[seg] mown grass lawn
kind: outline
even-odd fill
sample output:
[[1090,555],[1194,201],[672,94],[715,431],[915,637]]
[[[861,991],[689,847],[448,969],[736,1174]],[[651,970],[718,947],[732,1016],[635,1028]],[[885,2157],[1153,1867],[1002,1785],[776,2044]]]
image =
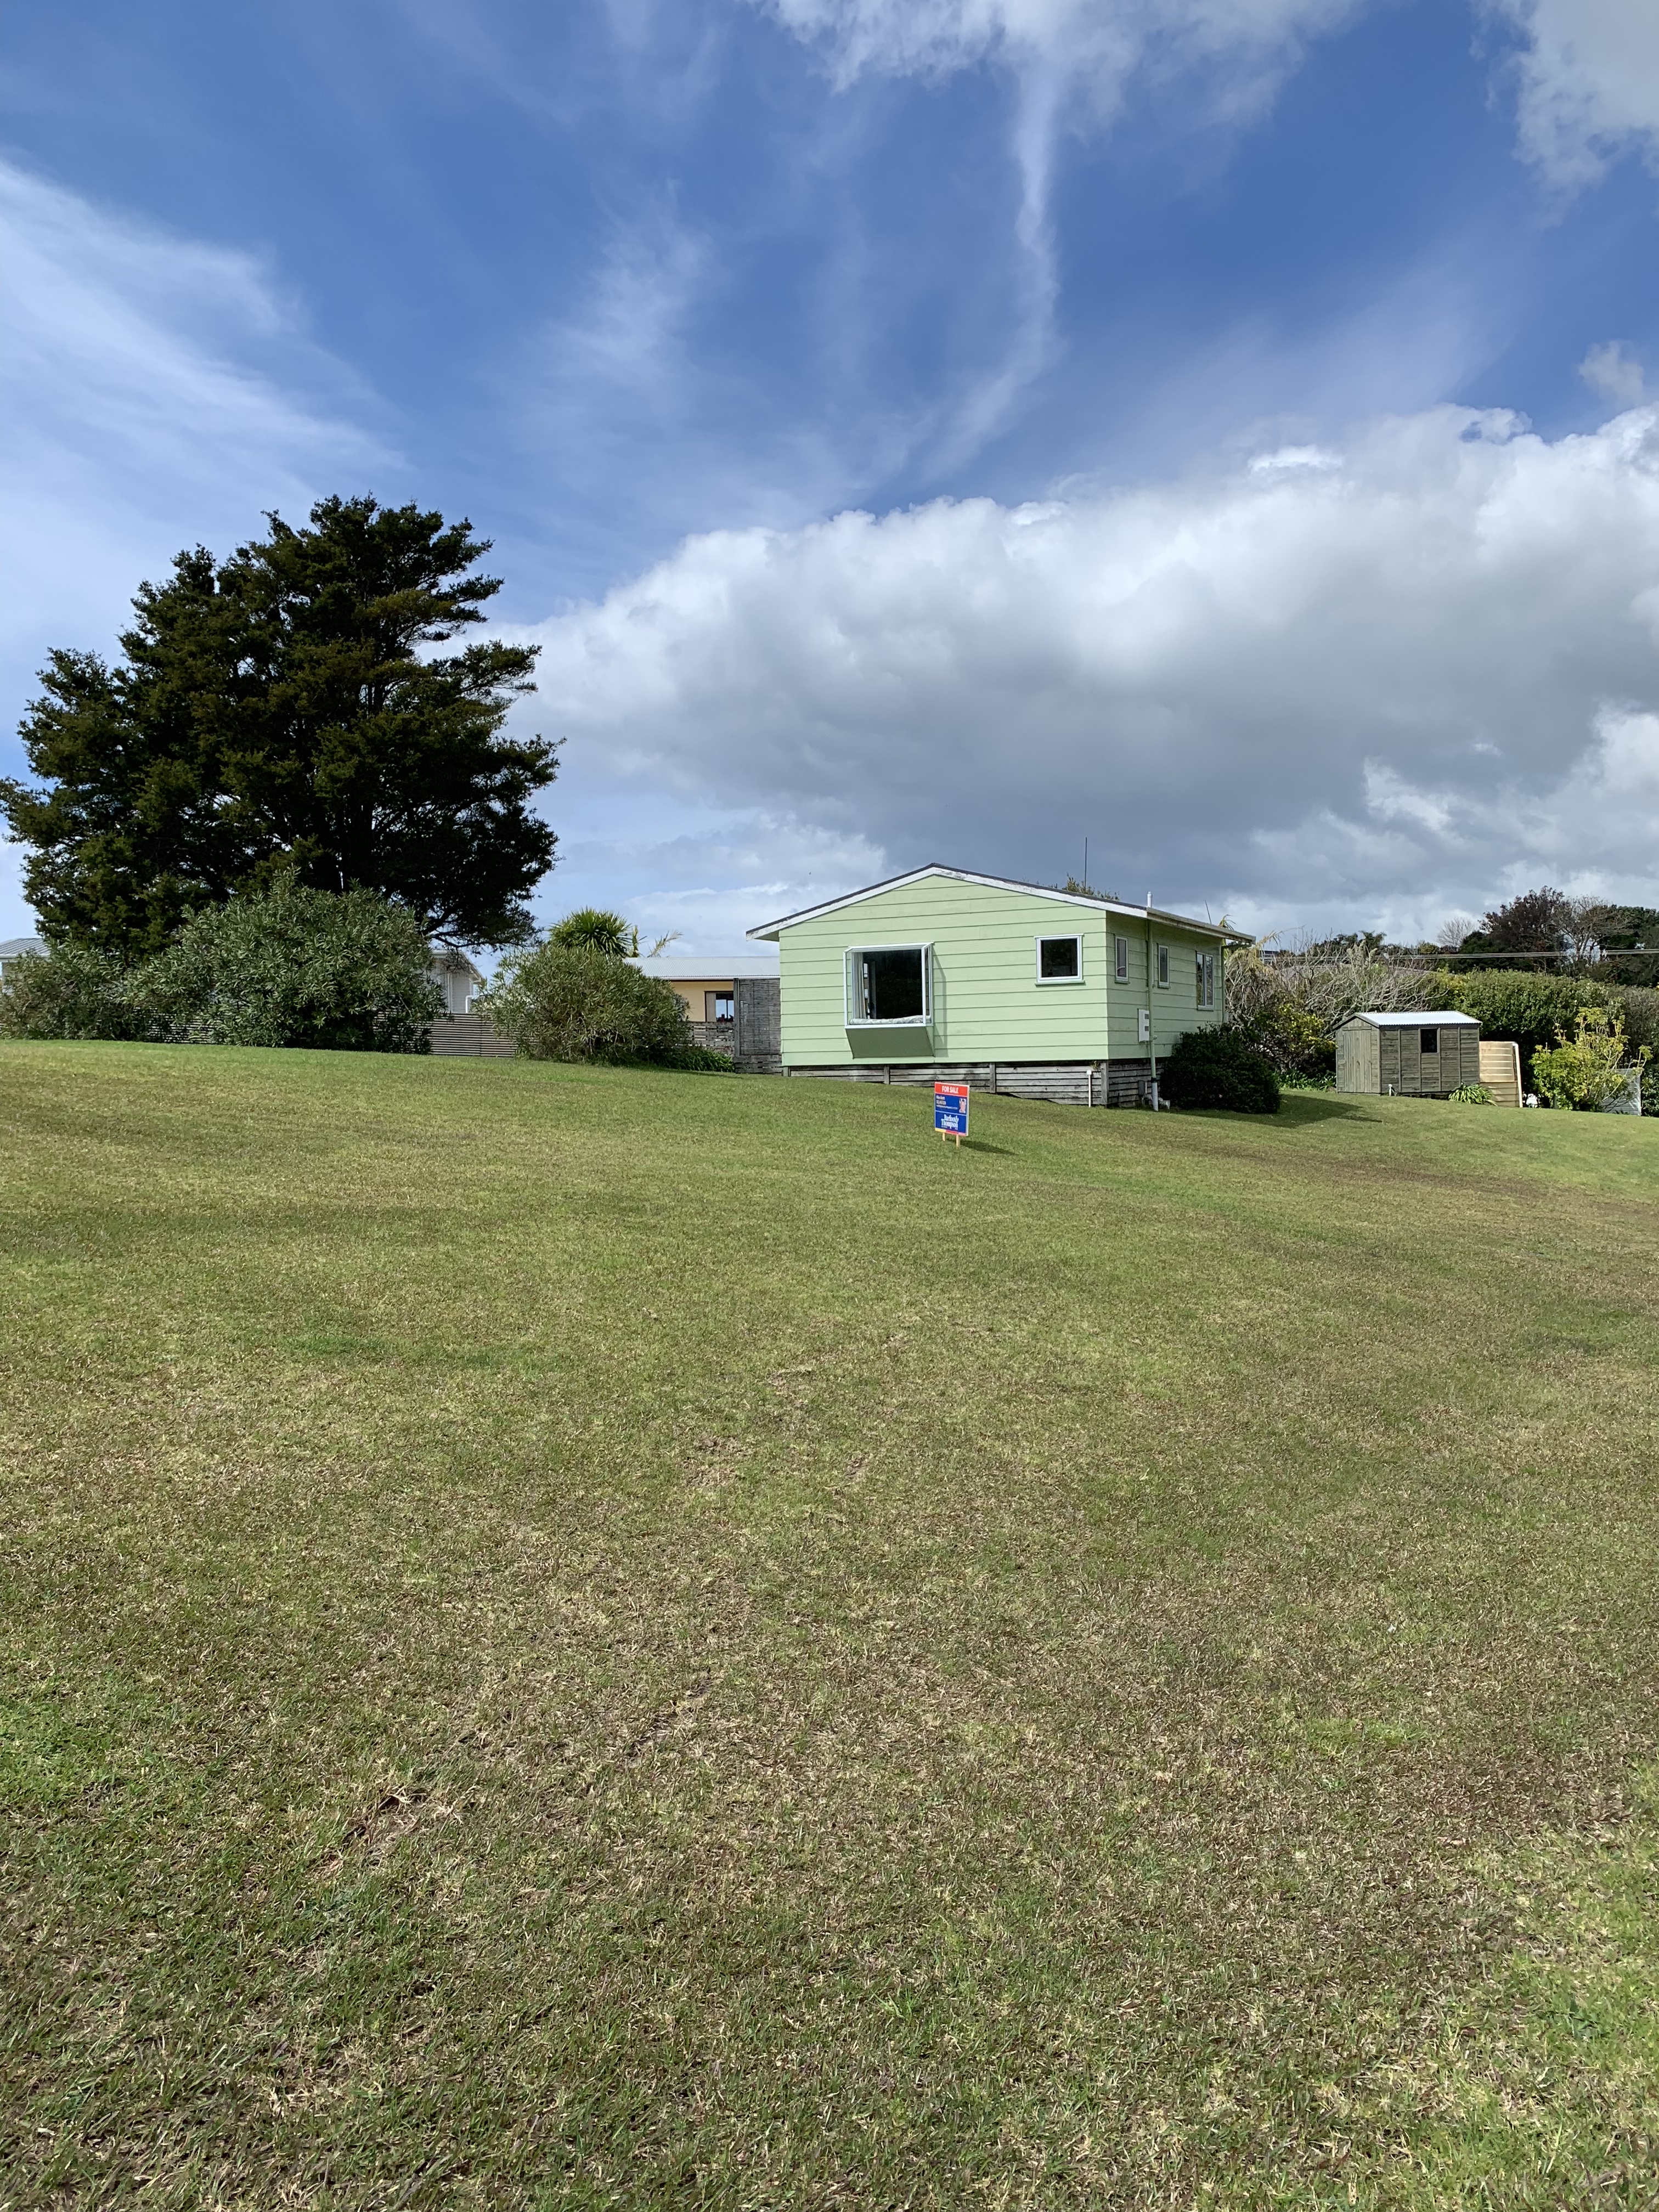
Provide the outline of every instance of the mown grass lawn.
[[1274,1121],[1092,1113],[981,1098],[969,1148],[939,1146],[921,1092],[503,1064],[135,1048],[9,1046],[0,1056],[0,1207],[5,1273],[0,1722],[0,2205],[735,2207],[1651,2204],[1659,2188],[1659,1811],[1649,1776],[1659,1752],[1659,1130],[1636,1121],[1298,1097]]

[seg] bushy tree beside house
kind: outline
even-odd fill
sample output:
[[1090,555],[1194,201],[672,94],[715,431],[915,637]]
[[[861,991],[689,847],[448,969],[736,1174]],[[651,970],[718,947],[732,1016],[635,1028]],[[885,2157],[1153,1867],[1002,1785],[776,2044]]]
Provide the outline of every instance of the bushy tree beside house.
[[527,1058],[705,1067],[729,1073],[732,1064],[726,1056],[701,1051],[694,1045],[683,1002],[664,979],[643,974],[626,958],[588,945],[568,945],[549,940],[527,951],[510,955],[477,1004],[493,1028]]
[[1269,1114],[1279,1110],[1281,1086],[1275,1069],[1242,1033],[1229,1024],[1184,1033],[1159,1067],[1160,1094],[1176,1109],[1224,1110]]
[[431,1023],[443,1010],[442,993],[431,975],[431,949],[416,919],[403,906],[366,890],[325,893],[285,875],[271,885],[200,911],[187,921],[169,948],[137,969],[129,988],[160,1039],[171,1042],[409,1054],[429,1051]]
[[553,746],[502,734],[513,701],[532,689],[535,648],[489,640],[441,651],[478,623],[500,580],[471,573],[489,546],[463,522],[366,498],[322,500],[298,530],[270,514],[267,533],[220,562],[204,548],[179,555],[167,581],[141,586],[115,662],[76,649],[53,652],[21,729],[34,781],[0,784],[11,836],[28,848],[25,886],[49,941],[91,943],[130,962],[161,951],[191,913],[291,871],[303,886],[333,893],[369,890],[404,905],[422,934],[463,945],[512,945],[531,934],[527,894],[552,862],[555,836],[530,805],[556,773]]
[[118,956],[90,945],[67,943],[43,953],[26,952],[9,963],[0,993],[0,1037],[38,1041],[141,1041],[151,1036],[151,1024],[145,1010],[129,995],[132,969]]
[[0,997],[0,1034],[25,1038],[91,1039],[418,1053],[428,1050],[430,1022],[442,1011],[442,995],[430,975],[431,950],[413,916],[399,904],[362,889],[337,895],[315,890],[289,875],[188,917],[168,947],[147,959],[127,963],[94,946],[70,942],[13,963]]

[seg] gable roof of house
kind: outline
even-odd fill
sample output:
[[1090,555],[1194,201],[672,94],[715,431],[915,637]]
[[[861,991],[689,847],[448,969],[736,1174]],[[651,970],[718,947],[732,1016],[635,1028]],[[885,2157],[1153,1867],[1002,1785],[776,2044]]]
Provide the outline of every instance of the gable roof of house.
[[1228,942],[1249,942],[1240,933],[1217,925],[1150,906],[1134,906],[1115,899],[1066,891],[1049,887],[933,863],[787,915],[746,932],[750,939],[775,941],[782,930],[859,903],[879,894],[931,878],[940,878],[1033,896],[1064,905],[1108,912],[1145,922],[1148,919]]

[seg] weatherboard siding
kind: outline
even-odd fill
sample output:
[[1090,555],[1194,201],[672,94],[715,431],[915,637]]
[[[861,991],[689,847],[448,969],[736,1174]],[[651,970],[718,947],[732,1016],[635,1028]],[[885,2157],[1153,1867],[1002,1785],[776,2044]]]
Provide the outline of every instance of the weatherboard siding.
[[[1146,921],[999,888],[933,877],[781,930],[781,1050],[786,1066],[944,1061],[1063,1062],[1146,1056],[1137,1019],[1140,1007],[1152,1006],[1154,1049],[1163,1054],[1182,1032],[1222,1019],[1224,991],[1217,944],[1155,925],[1153,940],[1170,945],[1170,988],[1148,990]],[[927,1028],[846,1026],[844,994],[845,955],[849,947],[921,943],[933,945],[933,1021]],[[1037,937],[1073,935],[1082,939],[1083,980],[1076,984],[1037,981]],[[1195,951],[1218,951],[1217,1007],[1197,1009]],[[1115,936],[1128,938],[1129,979],[1122,985],[1113,981]]]

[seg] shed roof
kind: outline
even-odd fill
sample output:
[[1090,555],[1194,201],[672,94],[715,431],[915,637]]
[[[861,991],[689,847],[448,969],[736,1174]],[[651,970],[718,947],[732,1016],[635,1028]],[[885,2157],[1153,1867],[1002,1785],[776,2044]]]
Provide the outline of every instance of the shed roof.
[[1145,922],[1148,919],[1228,942],[1249,942],[1247,939],[1225,927],[1146,905],[1136,906],[1115,899],[1072,892],[933,863],[791,914],[745,933],[750,939],[775,941],[782,930],[859,903],[881,893],[935,878],[1021,893],[1063,904],[1105,911]]
[[1461,1012],[1447,1010],[1435,1011],[1406,1012],[1357,1012],[1346,1018],[1337,1027],[1346,1026],[1348,1022],[1363,1022],[1377,1028],[1399,1028],[1456,1025],[1480,1026],[1479,1019]]
[[48,949],[45,940],[38,936],[26,936],[0,941],[0,959],[7,959],[21,956],[27,953],[46,954]]

